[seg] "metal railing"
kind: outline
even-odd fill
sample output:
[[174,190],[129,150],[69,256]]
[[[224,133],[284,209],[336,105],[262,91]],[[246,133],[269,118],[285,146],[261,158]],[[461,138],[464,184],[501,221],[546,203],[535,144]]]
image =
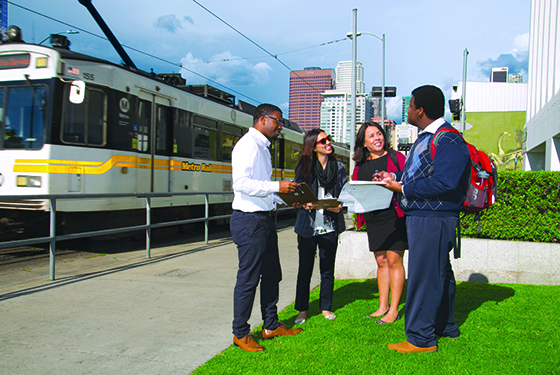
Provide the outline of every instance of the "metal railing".
[[[26,196],[15,195],[1,196],[0,200],[5,201],[28,199],[40,199],[49,200],[50,220],[50,233],[49,237],[42,237],[20,240],[0,242],[0,249],[19,246],[24,246],[49,242],[50,273],[50,280],[55,280],[55,258],[56,242],[58,241],[116,234],[142,230],[146,230],[146,258],[150,260],[151,252],[151,229],[201,222],[205,221],[205,243],[208,244],[209,226],[209,221],[230,218],[231,214],[215,216],[209,217],[209,195],[232,195],[234,192],[166,192],[164,193],[125,193],[103,194],[59,194],[25,195]],[[146,224],[110,229],[61,235],[56,235],[56,201],[62,199],[77,199],[118,198],[123,198],[126,197],[146,198]],[[152,224],[151,221],[151,202],[152,198],[176,196],[177,195],[204,195],[205,199],[205,217]],[[291,206],[276,211],[292,210]],[[278,216],[275,213],[275,222]]]

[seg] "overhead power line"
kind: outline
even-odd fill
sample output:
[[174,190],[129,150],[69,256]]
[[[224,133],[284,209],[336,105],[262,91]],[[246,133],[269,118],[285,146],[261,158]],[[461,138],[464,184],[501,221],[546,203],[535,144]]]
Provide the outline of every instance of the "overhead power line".
[[[260,103],[261,102],[246,95],[198,73],[185,67],[183,64],[170,61],[154,55],[126,45],[122,43],[122,46],[126,48],[134,51],[141,54],[172,65],[183,69],[191,73],[212,83],[225,88],[230,91],[248,99],[256,103]],[[106,37],[99,35],[79,27],[70,24],[33,10],[20,5],[10,1],[10,4],[37,15],[51,20],[62,24],[69,27],[80,31],[103,40],[108,41]]]
[[[266,53],[266,56],[246,57],[233,58],[229,59],[212,60],[205,63],[223,62],[252,59],[256,58],[271,57],[278,61],[282,65],[312,88],[315,92],[320,93],[304,79],[278,58],[279,55],[284,55],[297,52],[304,50],[336,43],[348,40],[347,38],[340,39],[327,42],[278,54],[273,54],[256,43],[205,7],[195,0],[192,0],[197,4],[232,29],[241,35]],[[256,103],[261,102],[209,78],[189,69],[185,65],[187,64],[173,62],[130,46],[122,44],[123,47],[159,61],[178,67],[213,84],[226,88],[226,89],[250,100]],[[76,30],[103,40],[108,41],[106,37],[89,31],[80,27],[68,23],[47,15],[10,1],[9,4],[39,16],[64,25]],[[197,63],[189,63],[188,65]]]
[[251,43],[258,47],[258,48],[262,50],[275,59],[282,65],[304,82],[314,91],[320,94],[320,92],[302,77],[295,71],[291,69],[291,68],[278,58],[278,54],[273,54],[248,37],[227,22],[210,10],[204,6],[196,0],[192,0],[197,4],[213,16],[229,27]]

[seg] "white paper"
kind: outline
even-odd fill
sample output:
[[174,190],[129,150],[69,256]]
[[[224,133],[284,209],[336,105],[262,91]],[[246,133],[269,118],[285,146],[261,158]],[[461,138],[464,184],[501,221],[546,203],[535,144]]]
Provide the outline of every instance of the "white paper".
[[343,206],[347,207],[349,212],[356,213],[362,213],[389,208],[394,193],[382,186],[387,183],[379,181],[350,181],[345,184],[338,198],[338,201],[342,202]]

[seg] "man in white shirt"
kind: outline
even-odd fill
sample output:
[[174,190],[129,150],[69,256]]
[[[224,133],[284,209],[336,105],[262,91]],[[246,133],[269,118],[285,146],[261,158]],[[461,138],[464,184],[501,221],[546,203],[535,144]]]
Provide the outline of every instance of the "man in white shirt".
[[252,339],[248,322],[251,315],[256,289],[260,279],[260,299],[263,322],[263,339],[270,339],[279,336],[290,336],[302,332],[301,328],[289,329],[282,323],[278,321],[277,306],[279,295],[279,283],[282,277],[278,249],[278,241],[275,224],[271,215],[275,200],[281,201],[275,193],[293,193],[299,184],[289,181],[271,181],[272,168],[271,157],[268,147],[280,134],[283,122],[282,111],[276,106],[267,103],[258,106],[253,116],[253,126],[236,144],[232,153],[232,172],[234,196],[232,206],[234,211],[231,218],[230,226],[232,238],[238,249],[239,266],[234,294],[234,317],[233,324],[234,344],[246,351],[261,351],[265,348]]

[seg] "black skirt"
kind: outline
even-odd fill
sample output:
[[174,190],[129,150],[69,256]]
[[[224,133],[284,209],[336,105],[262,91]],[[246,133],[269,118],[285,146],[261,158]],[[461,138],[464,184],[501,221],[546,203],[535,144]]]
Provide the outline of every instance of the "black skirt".
[[408,243],[407,238],[405,217],[398,218],[395,209],[393,207],[383,210],[375,211],[366,213],[364,217],[366,224],[369,246],[369,250],[373,252],[389,250],[404,250],[408,249]]

